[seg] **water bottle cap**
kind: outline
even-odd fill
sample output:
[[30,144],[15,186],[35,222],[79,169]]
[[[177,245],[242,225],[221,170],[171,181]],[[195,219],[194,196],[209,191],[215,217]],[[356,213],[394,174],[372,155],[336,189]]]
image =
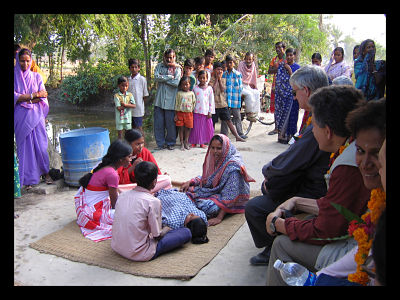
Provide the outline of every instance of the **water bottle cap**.
[[283,265],[282,261],[278,259],[277,259],[274,264],[274,268],[278,269],[282,269],[281,268]]

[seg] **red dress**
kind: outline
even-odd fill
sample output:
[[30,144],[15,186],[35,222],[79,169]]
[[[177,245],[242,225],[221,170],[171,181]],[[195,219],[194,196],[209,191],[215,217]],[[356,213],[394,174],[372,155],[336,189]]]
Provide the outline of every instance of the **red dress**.
[[[119,176],[119,184],[127,184],[136,183],[134,172],[132,170],[131,174],[128,173],[128,169],[133,165],[129,164],[129,165],[126,169],[122,166],[116,170]],[[158,174],[160,175],[162,174],[156,162],[156,161],[151,153],[147,148],[143,147],[142,151],[137,156],[137,158],[142,158],[144,162],[145,161],[153,162],[157,166],[158,170]]]

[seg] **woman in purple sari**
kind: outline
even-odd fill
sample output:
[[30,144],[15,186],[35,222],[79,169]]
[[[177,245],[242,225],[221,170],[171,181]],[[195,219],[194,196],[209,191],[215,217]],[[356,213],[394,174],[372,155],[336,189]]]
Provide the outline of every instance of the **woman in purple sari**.
[[47,98],[47,93],[40,74],[30,71],[32,61],[31,52],[27,49],[21,49],[16,56],[16,63],[14,69],[14,127],[15,139],[17,147],[17,154],[19,162],[19,168],[20,182],[21,186],[25,185],[27,189],[40,182],[40,176],[45,175],[46,183],[50,184],[52,181],[48,173],[49,169],[49,159],[47,151],[48,141],[47,134],[45,128],[45,117],[47,116],[49,109]]

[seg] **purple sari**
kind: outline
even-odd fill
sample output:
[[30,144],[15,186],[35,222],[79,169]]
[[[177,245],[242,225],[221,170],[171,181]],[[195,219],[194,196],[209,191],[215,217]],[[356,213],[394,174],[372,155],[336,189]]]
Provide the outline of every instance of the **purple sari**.
[[28,94],[35,93],[41,90],[45,90],[41,75],[30,70],[31,64],[25,72],[20,68],[19,57],[17,53],[16,58],[16,63],[14,69],[14,127],[15,139],[17,147],[17,154],[19,162],[19,168],[20,182],[21,186],[37,184],[40,182],[40,176],[48,173],[49,169],[49,159],[47,151],[48,141],[47,134],[45,128],[45,117],[47,116],[49,109],[47,98],[41,98],[42,101],[35,103],[23,102],[17,103],[17,99],[23,94]]

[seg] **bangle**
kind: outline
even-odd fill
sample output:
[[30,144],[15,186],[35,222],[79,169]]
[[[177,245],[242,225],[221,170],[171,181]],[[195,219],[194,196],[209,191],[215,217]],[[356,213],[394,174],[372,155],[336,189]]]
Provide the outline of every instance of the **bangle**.
[[31,92],[30,97],[31,101],[33,98],[33,94]]

